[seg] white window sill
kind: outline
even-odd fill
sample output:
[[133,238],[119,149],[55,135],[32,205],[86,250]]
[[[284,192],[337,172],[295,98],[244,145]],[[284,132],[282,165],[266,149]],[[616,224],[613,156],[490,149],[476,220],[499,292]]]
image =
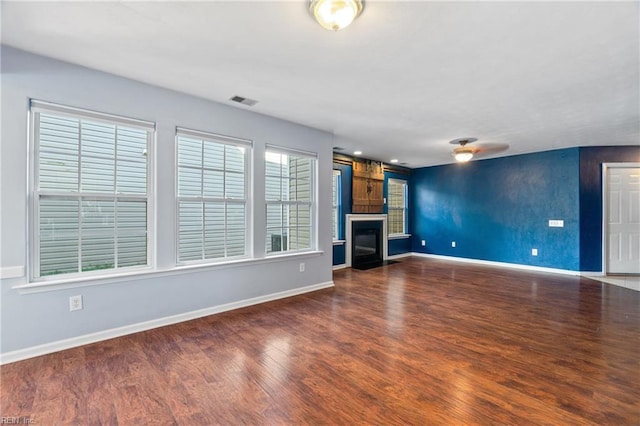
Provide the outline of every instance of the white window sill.
[[339,245],[343,245],[347,242],[344,240],[333,240],[333,246]]
[[402,239],[406,239],[411,237],[411,234],[391,234],[393,235],[388,235],[388,240]]
[[180,265],[168,268],[160,269],[145,268],[140,270],[73,278],[69,279],[56,279],[15,285],[11,288],[17,290],[22,294],[46,292],[71,288],[108,284],[113,283],[146,279],[185,274],[196,271],[210,271],[227,268],[277,262],[290,258],[307,257],[315,257],[325,253],[320,250],[315,250],[266,256],[262,258],[245,258],[215,263]]

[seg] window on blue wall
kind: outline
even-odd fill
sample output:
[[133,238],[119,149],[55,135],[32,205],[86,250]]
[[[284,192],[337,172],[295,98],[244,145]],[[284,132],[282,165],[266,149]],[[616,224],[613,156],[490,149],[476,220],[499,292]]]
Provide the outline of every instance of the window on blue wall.
[[407,183],[405,180],[395,179],[388,179],[388,194],[387,198],[388,206],[388,231],[390,235],[407,234]]
[[150,196],[151,188],[150,170],[152,141],[155,127],[153,123],[56,105],[37,101],[31,101],[31,114],[33,193],[31,209],[31,279],[40,279],[48,276],[95,275],[150,265],[151,214]]
[[333,190],[332,195],[333,205],[332,216],[333,220],[332,225],[332,234],[333,240],[339,240],[339,224],[341,205],[341,170],[333,170],[333,185],[332,183]]
[[177,262],[213,261],[245,256],[247,252],[247,214],[248,168],[251,145],[250,141],[196,131],[178,128],[176,137],[177,143],[177,225],[178,232],[177,247]]
[[290,150],[267,145],[265,157],[266,235],[266,253],[270,254],[294,251],[304,251],[314,249],[315,217],[315,182],[316,154]]

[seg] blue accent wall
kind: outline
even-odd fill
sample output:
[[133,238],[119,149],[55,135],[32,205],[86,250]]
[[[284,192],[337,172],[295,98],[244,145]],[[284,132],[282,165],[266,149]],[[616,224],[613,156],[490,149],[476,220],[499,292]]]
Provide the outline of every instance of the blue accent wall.
[[[333,163],[333,170],[341,170],[341,207],[339,225],[339,239],[343,240],[346,238],[345,234],[346,224],[345,219],[347,214],[351,214],[352,206],[352,167],[353,166]],[[345,264],[346,260],[345,244],[341,244],[339,245],[333,245],[333,266]]]
[[[602,162],[640,162],[640,146],[608,146],[566,149],[440,166],[414,169],[411,174],[385,173],[384,192],[386,197],[389,178],[404,179],[409,182],[409,231],[411,238],[389,240],[388,250],[389,256],[411,252],[425,253],[579,271],[602,271]],[[341,238],[344,239],[345,215],[351,212],[352,169],[350,165],[334,164],[334,169],[342,170],[342,195]],[[345,263],[345,245],[335,245],[333,249],[333,265]],[[564,228],[548,228],[548,219],[564,219]],[[531,248],[539,249],[539,256],[531,256]],[[426,246],[422,248],[420,240],[426,240]],[[456,248],[451,248],[451,241],[456,241]]]
[[345,264],[346,260],[345,244],[343,243],[341,244],[334,244],[333,247],[333,266],[337,265],[341,265]]
[[[580,270],[580,201],[579,169],[580,153],[578,148],[567,149],[440,166],[413,170],[410,192],[412,201],[412,251],[442,255],[571,270]],[[564,228],[548,228],[548,219],[564,219]],[[532,247],[539,250],[538,256],[531,256]],[[453,240],[457,243],[455,249],[450,245]],[[426,241],[426,247],[421,246],[421,239]]]
[[603,219],[602,210],[602,163],[613,162],[633,162],[640,163],[640,146],[623,146],[619,147],[590,147],[580,148],[580,271],[602,271],[602,223]]
[[391,239],[388,242],[388,255],[390,256],[408,253],[412,251],[411,246],[411,237],[407,238]]

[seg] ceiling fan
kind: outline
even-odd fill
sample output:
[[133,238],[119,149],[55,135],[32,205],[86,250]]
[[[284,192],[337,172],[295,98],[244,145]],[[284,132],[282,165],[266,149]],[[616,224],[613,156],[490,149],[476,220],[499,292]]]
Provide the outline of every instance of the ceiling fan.
[[471,146],[468,145],[475,142],[479,139],[471,137],[461,138],[452,140],[448,143],[460,146],[453,150],[452,154],[457,162],[467,162],[474,158],[490,155],[505,151],[509,148],[509,144],[483,144]]

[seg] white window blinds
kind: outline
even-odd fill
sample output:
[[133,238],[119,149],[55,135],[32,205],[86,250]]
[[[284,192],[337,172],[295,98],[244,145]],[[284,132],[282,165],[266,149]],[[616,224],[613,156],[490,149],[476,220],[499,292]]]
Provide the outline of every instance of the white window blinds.
[[339,227],[341,200],[341,170],[333,170],[332,193],[332,234],[333,240],[339,240]]
[[390,235],[397,234],[405,234],[407,231],[407,181],[396,179],[389,179],[388,184],[388,232]]
[[148,229],[149,161],[147,154],[150,150],[154,127],[152,123],[40,102],[31,101],[31,115],[34,150],[33,166],[34,172],[34,193],[32,211],[34,221],[32,278],[38,278],[51,275],[78,273],[148,265],[149,259]]
[[311,250],[314,244],[315,220],[314,214],[315,202],[315,167],[316,161],[315,154],[267,146],[265,157],[265,187],[267,227],[266,232],[266,253]]
[[246,256],[247,252],[247,196],[249,153],[252,145],[250,141],[185,129],[177,128],[177,143],[178,233],[177,262],[202,261]]

